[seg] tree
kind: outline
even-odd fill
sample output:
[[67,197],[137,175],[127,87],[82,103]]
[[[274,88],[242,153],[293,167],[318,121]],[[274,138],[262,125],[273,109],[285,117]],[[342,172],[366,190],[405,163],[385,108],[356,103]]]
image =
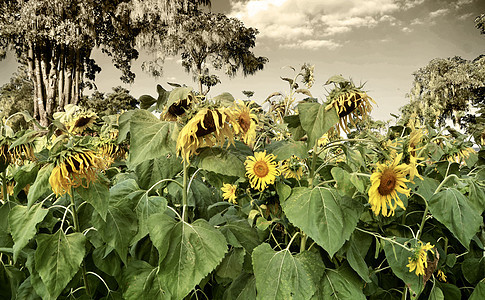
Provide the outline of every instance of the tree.
[[481,15],[476,17],[475,21],[476,25],[476,28],[479,29],[481,34],[485,34],[485,14],[481,14]]
[[[216,70],[223,70],[227,76],[234,77],[241,70],[244,76],[250,75],[263,68],[268,59],[264,57],[257,57],[251,50],[255,45],[255,39],[258,32],[255,28],[246,28],[242,22],[234,18],[229,18],[222,14],[217,14],[198,11],[191,14],[176,15],[174,22],[176,30],[167,31],[167,37],[162,40],[162,50],[165,55],[180,55],[184,67],[187,72],[193,74],[194,81],[198,82],[200,93],[207,93],[211,86],[218,83],[217,77],[210,75],[209,66]],[[208,90],[203,92],[203,85],[207,86]]]
[[[34,116],[43,126],[48,125],[56,109],[61,110],[67,104],[77,104],[85,87],[91,86],[96,74],[101,69],[91,57],[92,50],[97,47],[112,58],[114,66],[122,71],[121,79],[125,82],[132,82],[136,74],[130,71],[131,61],[138,57],[138,52],[135,48],[136,37],[153,28],[147,25],[152,20],[159,21],[158,25],[161,29],[168,24],[172,14],[194,7],[199,3],[205,3],[209,1],[183,0],[172,1],[164,0],[136,1],[124,0],[94,0],[90,1],[72,0],[0,0],[0,58],[4,57],[7,49],[15,50],[18,62],[27,66],[29,75],[34,87]],[[152,5],[149,9],[148,4]]]
[[[428,124],[444,124],[446,119],[451,119],[456,123],[460,123],[462,118],[469,111],[471,106],[477,106],[483,101],[485,85],[485,56],[481,56],[473,60],[467,60],[460,57],[456,57],[444,59],[439,58],[431,60],[428,65],[413,73],[414,77],[414,82],[413,87],[409,95],[410,99],[410,103],[402,108],[403,118],[407,119],[411,114],[415,114]],[[466,124],[461,124],[466,128]]]
[[[19,68],[18,70],[10,80],[10,82],[3,85],[0,89],[0,119],[4,120],[15,113],[25,111],[32,115],[33,113],[33,86],[31,81],[29,80],[27,72],[24,68]],[[8,125],[16,131],[22,128],[26,128],[29,127],[22,116],[17,116],[10,119]]]
[[105,96],[103,93],[96,91],[89,97],[83,97],[80,102],[80,105],[90,109],[97,113],[99,117],[116,114],[121,112],[125,110],[129,110],[133,109],[137,107],[138,101],[134,97],[129,94],[129,90],[128,90],[119,86],[112,88],[114,93],[110,93]]

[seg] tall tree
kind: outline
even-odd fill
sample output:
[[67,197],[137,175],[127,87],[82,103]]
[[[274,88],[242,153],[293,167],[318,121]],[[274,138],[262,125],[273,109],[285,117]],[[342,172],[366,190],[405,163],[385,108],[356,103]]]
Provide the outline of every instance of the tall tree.
[[90,55],[94,47],[99,47],[112,58],[114,66],[122,71],[121,79],[125,82],[132,82],[135,75],[130,69],[131,61],[138,57],[138,52],[135,48],[136,39],[141,33],[151,29],[148,25],[152,19],[159,20],[161,29],[167,24],[172,14],[209,1],[183,0],[150,0],[146,1],[134,0],[93,0],[89,1],[73,0],[0,0],[0,58],[4,57],[7,49],[14,50],[19,62],[28,66],[28,72],[34,86],[34,117],[43,125],[47,125],[56,109],[62,110],[66,104],[75,104],[79,101],[84,87],[91,85],[96,74],[100,69]]
[[[10,80],[10,82],[3,85],[0,89],[0,119],[4,120],[15,113],[25,111],[32,115],[33,113],[33,86],[31,81],[29,80],[26,68],[20,67]],[[16,131],[20,129],[29,127],[22,116],[17,116],[11,118],[7,124]]]
[[138,103],[137,99],[130,95],[129,90],[119,86],[112,88],[113,92],[106,95],[103,93],[96,91],[89,97],[83,97],[80,102],[80,105],[90,109],[97,113],[99,117],[120,113],[124,110],[130,110],[136,108]]
[[257,56],[252,52],[258,32],[255,28],[248,28],[238,19],[228,17],[224,15],[199,11],[195,10],[193,14],[180,14],[174,17],[174,29],[166,31],[166,37],[161,40],[163,54],[171,56],[180,55],[185,70],[193,75],[194,80],[198,83],[200,93],[203,93],[203,85],[210,87],[218,83],[218,78],[210,74],[209,68],[211,67],[215,70],[223,70],[226,75],[233,77],[241,70],[244,76],[253,74],[259,70],[263,70],[264,64],[269,60],[265,57]]

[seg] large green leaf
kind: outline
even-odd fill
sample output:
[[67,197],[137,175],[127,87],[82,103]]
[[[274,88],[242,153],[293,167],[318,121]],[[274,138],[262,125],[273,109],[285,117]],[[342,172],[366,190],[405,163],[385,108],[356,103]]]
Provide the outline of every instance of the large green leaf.
[[175,153],[175,149],[178,132],[178,128],[176,122],[161,121],[151,113],[145,110],[139,110],[132,114],[130,122],[130,152],[128,162],[130,166],[134,166],[146,160],[157,158],[169,153]]
[[34,204],[29,210],[26,206],[18,205],[14,207],[10,210],[9,217],[9,222],[12,236],[14,241],[13,250],[13,256],[14,262],[16,261],[19,253],[28,243],[30,239],[34,237],[37,231],[35,226],[42,221],[47,214],[48,210],[42,208],[42,203]]
[[162,157],[145,161],[137,165],[134,170],[138,178],[138,183],[142,189],[148,189],[158,182],[163,179],[168,179],[172,178],[181,171],[183,167],[182,160],[174,154],[168,154]]
[[[303,262],[300,255],[293,256],[288,248],[280,251],[274,251],[269,244],[263,243],[254,249],[252,256],[253,265],[256,281],[257,293],[258,299],[310,299],[317,290],[313,276],[317,276],[313,269],[309,269],[310,264],[307,261]],[[321,271],[320,278],[323,273],[324,266],[320,259],[313,257],[313,264],[317,269]]]
[[224,300],[239,300],[256,299],[256,286],[255,279],[254,275],[246,273],[241,273],[236,279],[232,281],[231,285],[225,291],[223,297]]
[[362,208],[359,203],[347,197],[341,197],[335,190],[327,188],[319,187],[313,189],[297,187],[293,189],[292,193],[288,199],[282,203],[283,210],[288,218],[293,224],[301,229],[332,256],[338,251],[350,236],[357,224]]
[[474,290],[469,299],[470,300],[481,300],[485,299],[485,279],[483,280],[477,284]]
[[221,263],[217,268],[216,274],[220,277],[225,278],[229,278],[235,280],[239,276],[242,271],[245,253],[245,250],[241,248],[232,248],[228,254],[224,258]]
[[132,115],[138,110],[131,110],[125,112],[121,114],[118,121],[119,127],[118,139],[118,143],[120,143],[126,139],[128,134],[129,131],[130,133],[130,122]]
[[137,204],[135,209],[138,219],[138,223],[139,227],[137,235],[133,239],[131,243],[138,241],[142,238],[149,233],[147,225],[147,221],[149,217],[153,214],[159,213],[163,213],[167,207],[167,201],[164,197],[156,196],[149,196],[145,193],[140,199]]
[[81,196],[82,199],[91,204],[105,222],[106,220],[106,216],[108,211],[109,195],[109,190],[107,184],[102,180],[96,180],[90,184],[88,188],[81,186],[75,189],[77,193]]
[[364,259],[365,255],[366,254],[362,255],[361,251],[362,245],[362,241],[356,241],[354,235],[349,242],[349,246],[347,250],[347,258],[350,265],[357,273],[363,280],[370,284],[371,280],[369,272],[368,267]]
[[485,209],[485,192],[483,187],[479,185],[476,181],[470,179],[469,181],[468,179],[469,187],[469,196],[468,198],[474,207],[482,214]]
[[41,234],[37,236],[37,248],[35,252],[35,267],[52,298],[57,298],[62,291],[77,272],[84,257],[85,253],[85,245],[86,239],[84,235],[80,233],[74,233],[66,235],[60,228],[55,234]]
[[14,195],[17,195],[23,188],[29,184],[33,183],[36,177],[39,170],[39,166],[38,165],[34,163],[30,163],[30,164],[25,165],[17,170],[14,175],[14,179],[16,183],[15,187],[14,188]]
[[325,106],[318,103],[299,103],[298,108],[301,125],[306,132],[308,136],[308,148],[313,147],[317,140],[321,138],[328,130],[338,123],[339,119],[338,115],[334,107],[327,111],[325,110]]
[[350,300],[365,299],[365,297],[362,291],[362,285],[358,277],[351,270],[351,269],[345,266],[343,266],[336,270],[330,269],[326,269],[323,278],[323,288],[322,295],[321,299],[346,299]]
[[308,152],[305,143],[300,141],[292,142],[284,140],[280,141],[272,142],[271,144],[267,145],[265,149],[270,153],[275,154],[277,161],[289,159],[293,155],[305,160],[308,156]]
[[[385,254],[388,262],[392,270],[397,277],[404,281],[411,291],[411,296],[414,295],[413,299],[417,297],[421,292],[423,288],[423,283],[422,276],[417,276],[414,272],[410,272],[408,267],[405,266],[409,263],[408,257],[412,257],[413,253],[396,244],[386,241],[382,241]],[[409,241],[409,239],[403,238],[395,238],[395,241],[403,245]]]
[[211,147],[210,149],[209,147],[202,150],[198,156],[198,167],[205,170],[228,176],[241,177],[245,177],[245,169],[244,165],[245,157],[242,157],[235,154],[232,151],[224,149]]
[[98,231],[104,241],[116,250],[123,262],[126,263],[128,248],[132,239],[136,235],[138,228],[137,217],[134,209],[136,204],[136,200],[143,193],[133,179],[128,179],[117,184],[110,189],[110,195],[106,221],[98,213],[94,213],[92,221],[94,226]]
[[29,192],[27,196],[28,202],[28,207],[30,208],[34,202],[38,200],[41,196],[50,191],[51,191],[51,187],[49,182],[49,178],[54,167],[54,164],[48,164],[40,169],[38,173],[34,184],[30,187]]
[[431,291],[428,299],[431,300],[444,300],[444,296],[443,293],[440,288],[435,285],[434,285]]
[[248,253],[252,253],[253,249],[259,245],[259,236],[256,229],[250,226],[246,220],[236,220],[228,223],[220,227],[220,231],[223,233],[226,238],[228,244],[234,247],[243,247]]
[[483,221],[479,212],[471,207],[465,196],[459,191],[453,188],[448,188],[434,195],[429,201],[429,208],[434,218],[446,226],[461,243],[464,246],[468,249],[471,240],[478,230]]
[[343,169],[338,167],[335,167],[331,169],[331,173],[336,182],[336,188],[338,191],[340,195],[346,195],[351,196],[354,194],[355,190],[354,184],[352,182],[352,178],[350,174],[350,173]]
[[170,293],[165,289],[164,289],[159,277],[157,275],[159,268],[155,268],[146,262],[138,260],[132,260],[123,271],[123,295],[126,300],[136,300],[147,299],[160,300],[171,299]]
[[160,258],[160,267],[159,274],[161,283],[171,294],[173,299],[182,299],[208,274],[217,267],[224,257],[227,250],[226,240],[223,235],[206,221],[202,219],[197,220],[191,224],[181,221],[177,222],[165,214],[154,214],[149,217],[147,223],[151,240],[159,252]]

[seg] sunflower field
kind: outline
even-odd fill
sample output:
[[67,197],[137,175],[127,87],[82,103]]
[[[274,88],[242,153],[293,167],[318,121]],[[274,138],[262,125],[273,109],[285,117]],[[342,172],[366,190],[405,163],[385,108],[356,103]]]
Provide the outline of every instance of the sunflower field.
[[[228,93],[209,98],[199,95],[189,87],[178,86],[169,91],[157,85],[158,97],[141,96],[139,109],[99,119],[94,112],[73,105],[56,114],[51,127],[14,132],[6,119],[1,126],[0,149],[1,192],[0,221],[0,299],[398,299],[485,299],[485,150],[473,150],[470,138],[456,131],[424,125],[416,118],[394,124],[372,121],[368,116],[376,102],[362,88],[339,76],[333,76],[326,83],[329,91],[319,99],[313,97],[310,90],[314,82],[311,69],[306,67],[292,79],[285,79],[291,85],[288,95],[272,95],[262,103],[236,100]],[[29,115],[23,114],[28,122],[35,122]],[[297,101],[297,94],[306,98]]]

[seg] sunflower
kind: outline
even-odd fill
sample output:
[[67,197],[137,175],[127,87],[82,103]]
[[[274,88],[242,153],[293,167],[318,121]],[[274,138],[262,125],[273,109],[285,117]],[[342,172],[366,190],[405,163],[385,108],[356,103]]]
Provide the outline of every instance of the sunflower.
[[195,103],[195,97],[190,93],[189,93],[186,98],[177,100],[166,108],[166,110],[160,115],[160,119],[168,121],[176,121],[178,117],[183,116],[193,103]]
[[328,80],[326,84],[334,83],[335,87],[330,93],[328,97],[330,103],[325,108],[327,111],[334,107],[339,117],[339,124],[337,124],[337,129],[340,133],[340,129],[344,130],[344,132],[349,133],[350,131],[347,124],[350,122],[354,127],[356,122],[357,121],[362,120],[369,115],[372,109],[371,102],[376,104],[374,100],[365,92],[360,89],[363,87],[356,87],[351,81],[347,80],[340,76],[335,76]]
[[236,134],[241,134],[242,140],[248,145],[252,147],[254,144],[256,137],[256,129],[258,120],[257,115],[253,113],[255,110],[254,108],[250,108],[251,103],[240,102],[236,104],[232,111],[233,117],[234,122],[233,127]]
[[215,145],[222,146],[224,145],[226,137],[228,138],[229,144],[233,144],[233,134],[230,125],[233,122],[231,114],[224,108],[203,108],[192,118],[188,122],[182,129],[179,134],[177,140],[177,152],[185,161],[189,161],[190,156],[196,153],[198,148],[205,147],[211,147]]
[[96,178],[96,174],[97,170],[105,168],[105,163],[102,158],[96,155],[94,151],[88,150],[84,152],[70,152],[66,155],[58,159],[52,172],[49,178],[49,182],[54,192],[57,196],[61,196],[67,193],[71,196],[71,188],[76,188],[80,186],[87,188],[91,182],[93,182]]
[[303,164],[301,160],[299,158],[294,155],[293,155],[288,159],[283,161],[282,165],[281,174],[286,178],[294,178],[298,180],[302,177],[303,173]]
[[428,265],[427,262],[427,251],[432,251],[430,252],[434,253],[432,249],[435,247],[428,242],[425,246],[421,241],[417,241],[419,245],[415,248],[414,247],[413,255],[412,257],[408,257],[408,265],[405,266],[409,268],[409,272],[413,272],[415,269],[415,272],[417,276],[421,275],[425,275],[425,267],[426,269]]
[[275,161],[274,161],[276,157],[272,154],[266,155],[266,151],[261,152],[256,152],[254,156],[248,156],[245,162],[246,174],[250,181],[251,187],[263,191],[268,184],[273,184],[276,178],[276,176],[280,175],[280,171],[278,169]]
[[398,192],[409,196],[410,190],[406,187],[405,183],[410,181],[405,177],[409,172],[409,166],[405,164],[398,165],[402,157],[402,153],[397,155],[394,160],[385,164],[377,163],[377,169],[371,176],[371,186],[368,193],[369,197],[369,201],[372,210],[376,216],[382,211],[382,215],[387,217],[394,214],[396,207],[399,206],[403,209],[405,208],[397,193]]
[[223,184],[223,186],[221,189],[223,193],[223,198],[229,202],[235,204],[237,204],[236,197],[236,193],[237,187],[236,185],[228,184]]
[[437,276],[440,281],[445,282],[446,282],[446,276],[442,270],[440,268],[437,272]]
[[107,142],[109,143],[103,143],[98,149],[98,154],[105,160],[106,166],[110,166],[114,161],[118,159],[122,159],[126,158],[126,152],[124,148],[122,146],[112,142]]
[[418,173],[417,166],[421,165],[418,161],[425,159],[422,157],[418,157],[417,151],[421,150],[424,147],[417,147],[422,143],[423,135],[424,137],[423,131],[420,127],[418,120],[410,122],[411,131],[409,135],[408,148],[407,150],[409,154],[409,162],[410,170],[409,172],[410,178],[409,178],[412,182],[415,176],[423,180],[422,176]]
[[447,161],[460,163],[464,161],[468,158],[469,158],[469,155],[472,154],[476,153],[476,152],[473,148],[469,147],[463,147],[460,149],[456,149],[452,154],[448,156]]
[[92,128],[97,118],[97,117],[96,113],[89,111],[81,110],[77,112],[76,112],[71,121],[67,122],[66,126],[69,132],[74,133],[82,133],[85,129],[90,128]]

